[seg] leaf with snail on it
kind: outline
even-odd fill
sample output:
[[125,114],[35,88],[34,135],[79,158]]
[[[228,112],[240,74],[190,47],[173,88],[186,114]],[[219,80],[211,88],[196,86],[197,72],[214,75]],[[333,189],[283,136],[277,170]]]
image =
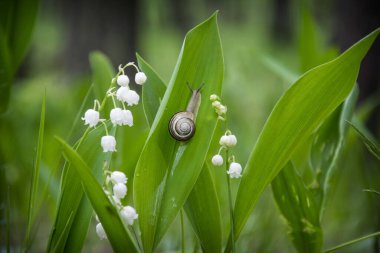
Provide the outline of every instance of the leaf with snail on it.
[[[187,200],[184,209],[191,224],[199,240],[204,252],[221,252],[222,244],[221,218],[219,201],[215,187],[215,184],[209,169],[205,161],[202,171]],[[142,101],[148,122],[152,123],[155,116],[159,108],[160,101],[163,96],[166,89],[166,86],[164,82],[148,64],[138,55],[137,55],[139,66],[146,75],[150,81],[144,84]],[[153,119],[149,119],[153,116]]]
[[[139,220],[142,236],[142,243],[145,252],[152,252],[160,241],[182,207],[196,182],[202,168],[216,124],[216,117],[208,101],[209,96],[214,93],[220,95],[223,76],[223,61],[219,35],[216,19],[216,13],[213,16],[189,32],[186,37],[176,66],[154,121],[137,165],[134,180],[134,198],[137,211],[139,215]],[[195,87],[203,83],[201,103],[196,120],[196,133],[191,140],[184,142],[178,142],[171,137],[168,130],[168,124],[172,116],[177,112],[185,109],[191,94],[185,82],[188,82]]]
[[231,241],[237,239],[264,189],[287,163],[298,146],[306,140],[337,106],[342,103],[349,94],[354,86],[362,60],[380,31],[377,29],[334,60],[312,69],[299,78],[285,93],[278,101],[270,115],[253,149],[243,174],[239,187],[235,204],[235,238],[230,238],[225,251],[229,252],[231,248]]

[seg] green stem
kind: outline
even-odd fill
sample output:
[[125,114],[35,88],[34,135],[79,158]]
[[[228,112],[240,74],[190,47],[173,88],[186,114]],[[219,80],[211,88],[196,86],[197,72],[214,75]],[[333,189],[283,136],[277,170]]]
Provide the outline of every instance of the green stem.
[[[232,198],[230,182],[230,178],[228,174],[226,173],[227,182],[228,190],[229,207],[230,211],[230,221],[231,227],[232,245],[232,253],[234,253],[236,252],[235,243],[235,231],[234,216],[233,209]],[[228,155],[228,150],[226,150],[226,172],[227,172],[229,168]]]
[[181,235],[182,249],[182,253],[185,253],[185,237],[184,224],[184,220],[183,209],[182,207],[180,211],[181,227]]
[[133,226],[131,226],[131,229],[133,232],[135,239],[140,250],[140,252],[142,252],[142,248],[140,244],[140,242],[138,238],[137,234]]
[[324,253],[332,252],[336,250],[340,249],[344,247],[349,246],[356,243],[361,241],[364,240],[368,239],[372,237],[378,236],[380,235],[380,231],[374,233],[355,239],[342,244],[336,246],[331,248],[324,251]]

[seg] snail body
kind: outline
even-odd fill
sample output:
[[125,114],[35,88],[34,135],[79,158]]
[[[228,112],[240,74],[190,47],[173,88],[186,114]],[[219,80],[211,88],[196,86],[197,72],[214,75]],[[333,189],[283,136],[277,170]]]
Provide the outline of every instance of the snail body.
[[203,85],[196,90],[191,89],[189,85],[188,85],[192,92],[192,96],[187,106],[186,111],[181,111],[174,114],[171,119],[169,123],[169,132],[171,136],[175,139],[179,141],[186,141],[190,139],[194,136],[196,128],[195,125],[196,114],[199,107],[200,99],[200,90]]

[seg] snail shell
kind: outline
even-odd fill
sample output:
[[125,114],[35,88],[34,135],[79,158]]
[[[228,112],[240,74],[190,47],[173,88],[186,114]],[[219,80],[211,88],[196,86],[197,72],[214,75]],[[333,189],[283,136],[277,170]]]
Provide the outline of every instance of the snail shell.
[[169,131],[172,137],[177,140],[180,141],[186,141],[190,139],[195,133],[194,113],[187,111],[183,111],[175,114],[173,116],[170,121],[169,126]]
[[204,82],[198,89],[194,90],[190,87],[189,82],[187,84],[192,93],[192,95],[185,111],[178,112],[173,115],[169,123],[169,132],[173,138],[179,141],[186,141],[193,137],[195,133],[195,121],[198,109],[199,109],[201,97],[200,91],[204,84]]

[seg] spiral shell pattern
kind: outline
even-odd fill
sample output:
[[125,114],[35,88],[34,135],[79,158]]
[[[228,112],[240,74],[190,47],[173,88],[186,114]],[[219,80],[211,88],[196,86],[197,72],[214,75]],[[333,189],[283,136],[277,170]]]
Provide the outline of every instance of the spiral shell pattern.
[[186,141],[188,140],[194,135],[195,131],[195,125],[193,119],[194,118],[193,113],[185,111],[181,112],[179,112],[175,114],[174,114],[169,123],[169,131],[172,137],[177,140],[180,141]]

